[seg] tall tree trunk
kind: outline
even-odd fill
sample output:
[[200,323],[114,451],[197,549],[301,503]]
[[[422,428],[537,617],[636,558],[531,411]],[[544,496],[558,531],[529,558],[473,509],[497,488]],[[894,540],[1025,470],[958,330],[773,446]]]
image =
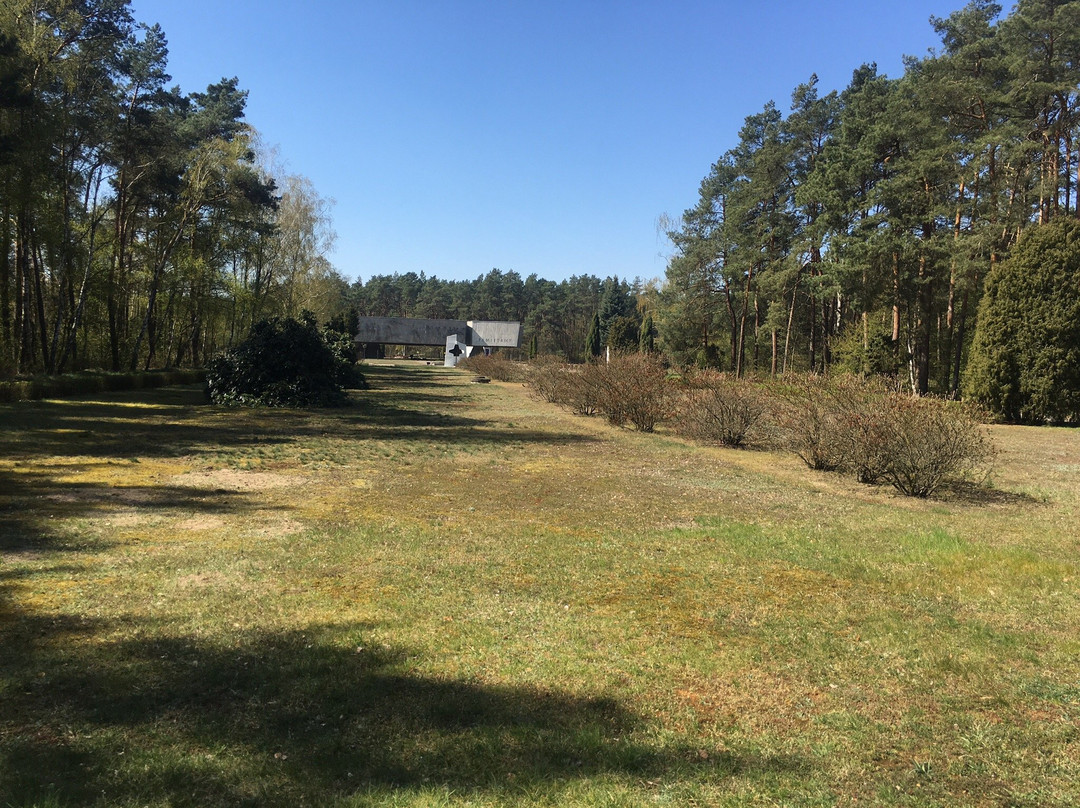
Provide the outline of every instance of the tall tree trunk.
[[862,373],[864,376],[869,374],[872,370],[869,353],[869,324],[868,326],[869,314],[864,307],[861,316],[862,330],[863,352]]
[[736,358],[735,370],[736,378],[740,378],[743,374],[744,366],[745,342],[745,337],[746,325],[748,317],[750,297],[754,271],[754,265],[751,263],[747,276],[746,287],[744,294],[743,304],[740,316],[738,332],[738,348]]
[[892,341],[895,362],[899,363],[900,353],[900,304],[901,300],[900,287],[900,259],[899,252],[894,250],[892,254],[893,297],[892,318]]
[[791,302],[789,308],[785,338],[782,368],[781,373],[786,375],[788,360],[790,353],[791,338],[793,327],[793,322],[797,298],[797,291],[802,272],[802,267],[800,267],[796,275],[792,290]]
[[[64,343],[63,353],[59,363],[62,368],[70,357],[73,361],[78,361],[77,344],[77,337],[78,331],[83,322],[83,317],[88,296],[96,246],[96,238],[100,217],[95,214],[90,223],[84,269],[77,298],[73,300],[71,322]],[[98,192],[100,188],[100,177],[95,185],[93,205],[89,198],[89,184],[87,190],[87,196],[84,206],[87,210],[96,210]]]
[[25,370],[25,359],[29,354],[28,348],[27,305],[28,271],[27,248],[23,223],[24,212],[20,211],[16,222],[15,235],[15,266],[16,270],[14,320],[12,347],[13,351],[13,366],[17,373]]
[[730,327],[730,366],[733,370],[737,367],[738,347],[738,318],[731,295],[729,286],[724,286],[726,309],[729,315]]
[[821,354],[822,372],[827,372],[832,361],[831,348],[831,337],[833,332],[834,314],[832,298],[823,298],[822,303],[822,327]]
[[959,184],[953,227],[953,241],[954,245],[953,254],[950,261],[950,273],[947,297],[945,321],[945,328],[941,336],[941,353],[945,360],[941,363],[943,372],[942,377],[942,389],[951,395],[955,392],[950,384],[952,348],[955,326],[955,300],[957,281],[957,256],[962,224],[962,207],[965,190],[965,182],[962,178]]
[[[44,268],[40,248],[34,241],[30,241],[30,255],[34,294],[34,303],[37,317],[38,335],[41,342],[42,367],[48,371],[52,366],[48,336],[48,326],[45,307],[45,297],[43,285]],[[33,231],[28,228],[28,235],[32,238]]]
[[1063,197],[1064,195],[1064,215],[1068,218],[1071,208],[1072,184],[1071,162],[1072,150],[1071,144],[1072,140],[1070,129],[1066,128],[1063,137],[1063,154],[1065,162],[1065,168],[1062,174],[1064,182]]
[[106,298],[106,303],[108,318],[109,342],[111,365],[111,371],[119,371],[121,366],[120,345],[120,320],[119,303],[116,297],[115,289],[110,285]]
[[109,274],[106,284],[106,304],[108,316],[110,357],[113,371],[119,371],[121,367],[122,344],[127,318],[126,306],[122,306],[121,301],[128,268],[128,243],[133,229],[128,204],[128,193],[127,170],[122,166],[118,175],[115,208],[113,251]]
[[[917,391],[919,395],[926,395],[929,391],[931,333],[933,300],[933,287],[926,249],[923,249],[919,259],[919,288],[917,296],[918,310],[916,322],[916,339]],[[933,226],[931,222],[923,225],[923,239],[928,248],[932,236]]]
[[14,346],[12,324],[11,287],[11,263],[12,239],[10,210],[6,206],[0,210],[0,374],[15,369]]
[[952,349],[953,353],[951,359],[953,371],[949,394],[949,398],[959,398],[961,375],[961,365],[966,326],[969,294],[966,288],[961,297],[960,308],[957,325],[957,332]]
[[760,301],[758,296],[755,292],[754,297],[754,318],[753,335],[754,339],[753,360],[753,369],[755,373],[760,365],[760,341],[759,336],[761,319],[760,314]]
[[175,248],[185,233],[189,215],[192,211],[185,211],[184,215],[173,234],[156,257],[149,290],[146,311],[143,318],[141,327],[133,348],[130,364],[130,370],[136,370],[143,341],[150,329],[154,327],[153,319],[156,315],[156,302],[162,280],[169,261]]
[[49,373],[55,373],[62,369],[60,358],[65,353],[60,345],[74,310],[75,238],[72,227],[72,184],[71,179],[76,173],[74,167],[70,162],[74,158],[75,150],[71,149],[68,155],[62,155],[66,177],[63,183],[62,204],[63,237],[58,256],[52,256],[57,260],[50,260],[50,267],[62,269],[56,291],[56,303],[49,354],[50,356]]

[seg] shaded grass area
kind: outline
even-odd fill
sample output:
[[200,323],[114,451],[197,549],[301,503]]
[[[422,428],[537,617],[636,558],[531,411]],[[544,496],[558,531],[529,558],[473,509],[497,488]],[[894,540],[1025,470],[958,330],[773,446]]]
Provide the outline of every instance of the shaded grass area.
[[[362,646],[368,633],[363,626],[326,626],[301,632],[247,634],[226,645],[188,638],[145,636],[92,645],[92,651],[35,653],[39,674],[23,666],[23,678],[12,681],[7,718],[34,729],[8,738],[4,781],[8,794],[49,794],[57,801],[75,804],[143,802],[191,805],[293,804],[357,790],[440,789],[456,792],[489,791],[505,798],[556,778],[587,778],[607,773],[657,777],[678,767],[692,769],[695,755],[653,748],[628,738],[636,719],[615,701],[526,687],[509,687],[434,678],[410,672],[407,652]],[[108,629],[83,621],[61,624],[22,620],[23,630],[40,637],[62,635],[73,646]],[[791,761],[746,759],[728,753],[720,763],[722,769],[787,768]]]
[[1075,514],[1080,492],[1080,438],[1075,431],[995,428],[1002,459],[992,491],[951,492],[938,501],[916,502],[806,469],[784,457],[694,447],[665,435],[639,435],[533,403],[516,384],[470,385],[467,373],[379,362],[365,369],[371,385],[348,409],[324,412],[230,410],[207,406],[196,389],[180,388],[0,407],[0,805],[1070,805],[1080,801],[1080,611]]
[[112,391],[130,390],[168,386],[173,385],[202,383],[205,378],[205,371],[172,369],[168,370],[133,372],[90,372],[44,376],[6,381],[0,381],[0,403],[63,396],[83,396]]

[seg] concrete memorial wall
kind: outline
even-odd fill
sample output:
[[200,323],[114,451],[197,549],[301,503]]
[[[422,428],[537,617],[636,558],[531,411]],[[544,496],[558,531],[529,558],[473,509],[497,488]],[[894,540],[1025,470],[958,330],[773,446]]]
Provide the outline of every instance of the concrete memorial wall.
[[455,367],[460,358],[469,356],[477,349],[487,349],[497,347],[520,348],[522,333],[521,324],[517,322],[499,321],[469,321],[434,319],[382,317],[361,317],[353,342],[361,344],[444,346],[444,367]]

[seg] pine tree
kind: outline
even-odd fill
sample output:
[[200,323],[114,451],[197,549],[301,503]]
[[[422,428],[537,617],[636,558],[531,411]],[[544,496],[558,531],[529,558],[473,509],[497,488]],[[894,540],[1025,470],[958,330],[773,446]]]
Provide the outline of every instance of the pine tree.
[[997,266],[988,278],[981,305],[966,387],[969,394],[1009,420],[1021,422],[1075,422],[1080,419],[1080,222],[1065,218],[1029,229],[1017,244],[1010,258]]
[[653,318],[651,314],[647,314],[644,319],[641,327],[639,347],[640,352],[648,354],[655,350],[655,328]]
[[592,359],[600,356],[602,347],[599,312],[595,312],[588,333],[585,344],[585,349],[586,359]]

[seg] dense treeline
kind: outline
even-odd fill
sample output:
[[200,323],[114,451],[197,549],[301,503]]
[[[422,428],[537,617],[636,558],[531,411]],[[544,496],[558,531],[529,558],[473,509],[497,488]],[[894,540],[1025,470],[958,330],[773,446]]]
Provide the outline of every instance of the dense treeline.
[[637,348],[642,323],[638,303],[644,297],[641,282],[630,283],[615,277],[575,276],[558,283],[538,278],[534,273],[523,279],[517,272],[494,269],[473,281],[444,281],[414,273],[373,276],[365,282],[357,281],[350,290],[349,302],[359,315],[471,320],[509,320],[523,323],[525,351],[532,355],[555,354],[575,362],[585,360],[586,339],[594,317],[599,317],[605,342],[615,348]]
[[870,64],[858,68],[846,90],[819,95],[816,76],[795,89],[787,116],[772,103],[745,120],[737,146],[719,158],[701,184],[699,200],[669,232],[676,247],[657,306],[662,345],[676,357],[741,373],[822,370],[837,364],[851,371],[898,373],[916,392],[959,393],[984,279],[1009,253],[1022,231],[1055,219],[1077,215],[1077,188],[1080,183],[1080,2],[1022,0],[1007,17],[996,3],[974,0],[961,10],[931,22],[943,41],[940,51],[921,59],[908,59],[903,77],[890,80]]
[[0,11],[0,376],[98,367],[116,370],[163,366],[204,365],[215,355],[238,344],[261,319],[312,312],[321,321],[347,322],[345,314],[521,320],[532,350],[581,359],[590,322],[599,310],[616,346],[638,340],[637,287],[615,278],[580,276],[558,283],[494,270],[474,281],[449,282],[410,273],[371,277],[350,287],[325,258],[334,241],[326,203],[305,178],[283,175],[259,160],[256,132],[243,121],[246,95],[233,77],[191,94],[169,86],[167,41],[161,28],[136,23],[126,0],[15,0]]
[[[256,134],[243,120],[246,95],[232,78],[191,94],[169,86],[166,39],[160,28],[135,23],[126,0],[12,0],[0,7],[0,375],[73,369],[200,365],[241,341],[261,319],[309,312],[346,330],[353,315],[522,321],[527,355],[554,354],[576,363],[603,349],[662,351],[675,362],[729,370],[737,375],[837,369],[899,376],[916,392],[957,396],[970,366],[982,375],[968,387],[992,390],[1003,401],[1020,382],[970,355],[992,341],[974,339],[985,284],[996,290],[994,316],[1045,318],[1033,295],[1009,308],[1002,292],[1019,286],[994,283],[1024,233],[1080,216],[1080,0],[1022,0],[1009,15],[989,0],[975,0],[948,17],[931,21],[943,44],[936,54],[908,59],[903,77],[893,80],[864,64],[843,91],[820,95],[815,76],[795,89],[786,115],[771,102],[744,122],[737,145],[719,158],[700,185],[699,200],[668,231],[675,249],[662,283],[578,275],[558,282],[496,269],[471,281],[445,281],[412,272],[376,276],[349,285],[325,258],[334,240],[326,203],[303,177],[287,176],[259,160]],[[1011,402],[1023,418],[1043,418],[1043,410]],[[1053,410],[1058,421],[1077,417]]]
[[[794,90],[786,117],[772,102],[746,119],[737,144],[716,162],[701,184],[698,202],[668,232],[676,251],[660,285],[581,276],[557,283],[497,270],[470,282],[446,282],[416,274],[381,276],[354,285],[349,298],[360,314],[522,320],[529,351],[581,361],[603,348],[661,350],[676,362],[745,373],[840,370],[901,377],[913,392],[958,396],[969,364],[984,284],[1005,262],[1026,230],[1080,215],[1080,1],[1024,0],[1006,17],[996,3],[975,0],[949,17],[930,21],[943,41],[939,53],[908,59],[903,77],[890,80],[870,64],[859,67],[846,90],[819,95],[816,76]],[[1016,304],[1034,321],[1047,316],[1045,306],[1030,298]]]
[[256,134],[243,120],[246,95],[234,77],[189,94],[169,85],[166,37],[159,27],[135,23],[127,0],[9,0],[0,7],[0,375],[97,367],[124,369],[204,363],[211,355],[243,338],[255,321],[271,315],[296,315],[305,307],[326,318],[340,311],[348,285],[324,258],[332,239],[325,203],[302,176],[274,176],[256,157]]

